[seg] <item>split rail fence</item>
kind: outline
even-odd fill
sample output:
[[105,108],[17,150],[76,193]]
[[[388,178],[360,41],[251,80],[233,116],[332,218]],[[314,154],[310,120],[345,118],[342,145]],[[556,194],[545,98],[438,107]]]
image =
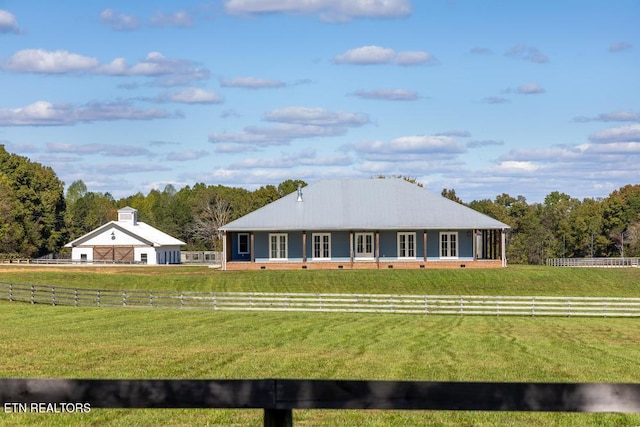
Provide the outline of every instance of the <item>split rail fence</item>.
[[547,266],[562,267],[596,267],[605,268],[628,267],[640,267],[640,258],[624,257],[603,257],[601,258],[549,258],[546,262]]
[[0,299],[38,304],[85,307],[123,307],[252,311],[391,313],[434,315],[544,316],[587,317],[640,317],[640,298],[604,297],[497,296],[474,296],[362,294],[277,293],[243,292],[174,292],[127,290],[97,290],[0,282]]

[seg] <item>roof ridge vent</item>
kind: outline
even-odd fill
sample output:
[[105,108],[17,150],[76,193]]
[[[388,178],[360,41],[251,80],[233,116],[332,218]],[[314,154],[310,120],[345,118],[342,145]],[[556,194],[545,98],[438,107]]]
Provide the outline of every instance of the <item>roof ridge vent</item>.
[[297,202],[303,202],[302,192],[302,188],[301,184],[298,184],[297,193]]

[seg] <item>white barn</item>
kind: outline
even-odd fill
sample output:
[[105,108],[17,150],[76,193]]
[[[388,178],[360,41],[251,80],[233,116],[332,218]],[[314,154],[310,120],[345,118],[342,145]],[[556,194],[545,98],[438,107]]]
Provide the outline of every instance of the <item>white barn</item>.
[[98,262],[103,263],[127,263],[154,264],[177,264],[181,263],[180,246],[187,244],[143,222],[137,222],[137,210],[130,207],[126,207],[118,210],[118,220],[110,222],[66,244],[65,247],[72,248],[72,261],[86,263]]

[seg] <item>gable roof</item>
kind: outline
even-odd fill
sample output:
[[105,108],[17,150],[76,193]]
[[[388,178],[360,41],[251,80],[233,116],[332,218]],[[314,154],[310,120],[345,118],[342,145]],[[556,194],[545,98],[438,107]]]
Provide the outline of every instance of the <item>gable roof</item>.
[[298,194],[294,192],[236,220],[220,228],[224,231],[325,230],[368,230],[401,229],[405,230],[420,229],[507,229],[509,226],[486,215],[399,178],[392,179],[364,179],[324,180],[302,188],[302,201],[298,201]]
[[181,246],[187,244],[143,222],[138,222],[134,224],[130,222],[118,221],[111,221],[84,235],[66,244],[65,247],[76,247],[100,235],[113,229],[116,229],[136,239],[140,240],[141,243],[156,247],[165,246]]

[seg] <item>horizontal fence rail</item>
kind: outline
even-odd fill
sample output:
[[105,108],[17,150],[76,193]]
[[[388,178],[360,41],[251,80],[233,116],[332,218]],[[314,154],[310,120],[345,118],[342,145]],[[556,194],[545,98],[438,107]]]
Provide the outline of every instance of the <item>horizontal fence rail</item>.
[[602,297],[495,296],[474,296],[363,294],[277,293],[241,292],[174,292],[130,290],[97,290],[0,282],[0,298],[10,301],[67,306],[88,307],[122,307],[256,311],[388,313],[447,315],[537,316],[616,317],[640,317],[640,298]]
[[346,409],[502,411],[603,412],[640,413],[640,384],[626,383],[509,383],[339,380],[281,379],[233,380],[129,380],[77,379],[21,379],[1,378],[0,383],[0,401],[6,411],[31,412],[34,404],[36,411],[43,405],[78,405],[85,408],[264,408],[264,426],[293,426],[292,409]]
[[546,262],[547,266],[566,267],[599,267],[603,268],[626,267],[636,267],[640,266],[640,258],[622,257],[618,257],[614,258],[549,258]]

